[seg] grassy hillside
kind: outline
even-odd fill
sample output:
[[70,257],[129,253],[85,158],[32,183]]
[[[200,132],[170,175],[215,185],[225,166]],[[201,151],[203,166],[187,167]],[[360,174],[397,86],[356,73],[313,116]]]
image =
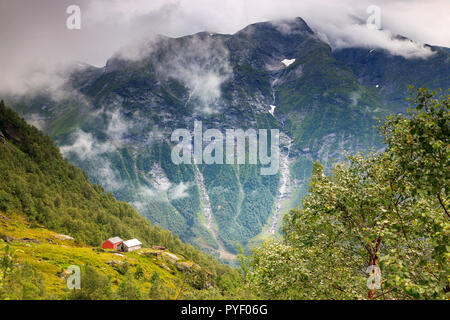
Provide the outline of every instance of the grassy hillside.
[[[182,256],[170,252],[145,248],[131,253],[117,253],[96,247],[85,246],[36,224],[31,224],[22,216],[15,214],[7,216],[1,213],[0,220],[0,253],[2,264],[0,279],[0,299],[151,299],[170,299],[192,297],[195,291],[215,285],[210,272]],[[66,285],[70,273],[67,268],[72,265],[80,266],[82,272],[81,291],[71,292]],[[11,267],[6,267],[8,260],[12,262]]]
[[[57,147],[49,137],[44,135],[34,127],[30,126],[13,111],[0,102],[0,182],[0,212],[8,219],[17,214],[27,219],[30,228],[41,225],[50,230],[69,235],[74,238],[75,252],[84,252],[92,250],[85,245],[97,247],[107,238],[117,236],[127,239],[136,237],[142,241],[145,247],[156,245],[166,246],[170,251],[179,254],[201,266],[211,273],[212,282],[219,281],[231,282],[237,274],[230,267],[224,266],[212,257],[204,254],[192,246],[184,244],[177,236],[157,226],[152,225],[129,205],[118,201],[109,193],[105,193],[101,186],[90,183],[84,172],[77,168],[62,157]],[[46,252],[50,245],[42,244],[37,247]],[[72,252],[63,252],[60,254],[70,257]]]

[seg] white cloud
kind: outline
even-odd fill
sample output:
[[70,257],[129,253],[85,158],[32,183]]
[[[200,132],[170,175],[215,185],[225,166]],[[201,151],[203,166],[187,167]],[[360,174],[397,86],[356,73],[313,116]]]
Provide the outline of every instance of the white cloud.
[[121,180],[120,175],[118,171],[112,167],[111,162],[101,158],[96,159],[98,164],[91,171],[91,177],[100,182],[103,187],[107,190],[112,192],[117,191],[127,186]]
[[115,149],[114,145],[110,141],[102,142],[98,140],[90,133],[84,131],[78,128],[71,136],[74,141],[71,145],[67,145],[60,147],[61,152],[66,156],[70,156],[71,152],[75,154],[82,160],[88,160],[93,158],[101,154],[114,151]]
[[72,143],[59,147],[62,153],[65,157],[69,157],[76,155],[80,160],[88,165],[87,171],[92,178],[100,183],[109,191],[117,191],[128,186],[122,180],[119,173],[105,155],[116,151],[118,146],[122,144],[125,134],[134,126],[133,122],[124,120],[118,110],[106,112],[101,109],[96,115],[104,114],[108,119],[108,124],[105,132],[107,136],[105,140],[99,140],[90,132],[86,132],[80,129],[71,134]]
[[189,90],[189,96],[185,104],[192,104],[198,111],[206,113],[218,113],[217,103],[221,96],[221,85],[231,77],[231,67],[229,63],[229,52],[223,43],[219,40],[215,39],[211,36],[202,37],[196,36],[187,40],[182,43],[178,42],[168,41],[162,45],[171,47],[170,53],[166,56],[166,60],[161,62],[157,67],[159,73],[163,76],[175,78],[182,82]]
[[145,211],[146,207],[150,201],[159,201],[160,197],[159,198],[158,193],[151,189],[145,186],[141,186],[135,193],[134,196],[134,200],[130,202],[138,211]]
[[[227,1],[195,0],[88,0],[79,0],[77,4],[82,8],[82,29],[78,31],[68,30],[65,25],[66,7],[74,3],[70,0],[44,0],[38,1],[16,0],[0,2],[0,69],[2,73],[0,80],[0,93],[11,92],[20,94],[28,90],[43,87],[56,92],[65,83],[64,67],[73,61],[81,61],[100,66],[120,48],[141,38],[152,39],[152,35],[159,34],[178,36],[204,31],[224,33],[233,33],[251,23],[299,16],[305,19],[312,29],[325,37],[336,46],[360,45],[377,48],[384,47],[394,53],[409,57],[426,56],[427,52],[421,45],[392,39],[389,32],[370,32],[357,24],[364,24],[368,16],[365,9],[370,5],[378,5],[381,9],[382,28],[396,34],[401,34],[418,42],[450,47],[450,20],[448,16],[450,1],[446,0],[287,0],[231,0]],[[215,90],[216,86],[202,90],[201,97],[216,96]],[[199,73],[198,80],[211,78],[218,83],[211,75]],[[132,56],[139,56],[139,46],[137,52],[127,51]]]
[[180,182],[180,183],[176,185],[171,187],[168,193],[168,196],[170,200],[175,200],[184,198],[189,197],[188,189],[193,185],[192,183],[188,183]]
[[111,112],[106,112],[106,115],[110,118],[106,132],[108,136],[108,141],[121,142],[125,134],[130,131],[130,128],[134,127],[133,121],[128,121],[124,119],[120,113],[119,108]]
[[38,114],[33,113],[25,115],[25,118],[28,123],[34,126],[40,130],[44,130],[43,129],[45,126],[45,118],[44,118]]
[[108,124],[105,132],[107,136],[105,140],[102,141],[94,137],[92,133],[77,129],[71,136],[73,143],[69,145],[65,145],[60,148],[61,152],[66,156],[69,156],[71,152],[75,154],[82,160],[88,160],[96,157],[102,154],[113,152],[123,143],[124,135],[134,127],[134,122],[125,120],[121,115],[119,110],[117,109],[113,111],[99,111],[94,115],[104,114],[108,119]]
[[406,58],[425,58],[434,55],[430,48],[419,43],[408,40],[396,38],[389,30],[374,30],[367,28],[365,24],[341,25],[330,25],[327,26],[326,30],[322,30],[319,37],[328,43],[334,48],[347,48],[356,46],[377,49],[384,49],[388,51],[392,54],[402,56]]

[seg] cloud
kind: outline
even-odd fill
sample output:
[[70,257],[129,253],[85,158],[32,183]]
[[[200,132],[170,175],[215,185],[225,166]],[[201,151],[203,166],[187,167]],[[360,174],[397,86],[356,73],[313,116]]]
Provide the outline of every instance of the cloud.
[[189,197],[188,189],[194,184],[192,183],[188,183],[180,182],[180,183],[176,185],[171,187],[168,193],[168,196],[170,200],[174,200],[181,199],[188,197]]
[[45,128],[45,122],[46,124],[45,118],[44,118],[38,114],[34,113],[29,113],[25,115],[25,120],[30,124],[34,126],[40,130],[44,130],[42,129]]
[[93,180],[103,185],[105,189],[112,192],[120,190],[128,187],[126,183],[122,181],[120,174],[114,167],[108,158],[108,154],[115,152],[120,145],[124,142],[126,134],[134,126],[134,122],[125,120],[120,114],[118,110],[110,111],[101,110],[94,116],[103,116],[107,118],[108,123],[105,131],[106,139],[102,140],[95,137],[93,133],[78,129],[70,135],[71,143],[61,146],[60,149],[63,155],[68,158],[75,157],[84,164],[83,166]]
[[134,200],[130,201],[134,208],[141,212],[144,212],[150,201],[158,201],[160,198],[156,192],[148,187],[144,186],[141,186],[134,194]]
[[152,189],[146,186],[141,186],[135,191],[133,195],[134,199],[130,203],[139,211],[144,211],[148,206],[150,202],[165,202],[182,199],[188,197],[189,197],[188,189],[194,184],[181,182],[178,184],[174,184],[167,180],[163,172],[158,173],[163,176],[156,176],[154,170],[155,172],[155,165],[152,171],[154,189]]
[[123,139],[126,133],[127,133],[131,130],[129,129],[134,127],[134,121],[129,121],[124,119],[120,113],[119,109],[104,113],[110,118],[106,132],[108,136],[108,141],[122,142]]
[[117,170],[113,168],[111,162],[103,158],[96,158],[98,164],[93,167],[90,173],[91,178],[97,181],[99,181],[102,186],[107,190],[112,192],[120,190],[127,186],[120,178],[120,174]]
[[[41,88],[45,88],[57,95],[63,92],[68,66],[80,61],[101,67],[119,49],[143,39],[151,42],[156,34],[177,37],[202,31],[233,33],[251,23],[299,16],[305,19],[311,28],[336,47],[355,45],[377,48],[385,48],[396,54],[412,57],[424,57],[430,52],[421,43],[450,47],[450,22],[448,15],[450,4],[449,0],[301,0],[245,0],[214,1],[208,0],[77,0],[76,4],[81,7],[82,30],[70,30],[66,29],[67,7],[74,4],[72,0],[42,0],[38,1],[16,0],[12,1],[0,1],[0,69],[2,73],[0,80],[0,94],[11,93],[21,94]],[[189,81],[192,87],[207,79],[213,83],[212,87],[197,88],[198,95],[206,100],[217,96],[216,88],[221,79],[216,77],[217,73],[208,74],[194,68],[198,75]],[[378,5],[381,10],[381,24],[384,31],[370,32],[363,26],[368,16],[366,10],[369,5]],[[391,34],[400,34],[418,42],[414,43],[392,38]],[[132,50],[123,50],[131,56],[139,56],[141,47],[137,46]]]
[[88,160],[96,157],[99,155],[114,151],[116,149],[112,142],[112,141],[101,142],[94,137],[92,133],[86,132],[78,128],[70,137],[75,141],[70,145],[65,145],[60,147],[62,154],[66,156],[71,156],[69,155],[74,154],[81,160]]
[[80,160],[89,160],[106,153],[114,152],[124,141],[125,135],[135,126],[134,121],[125,120],[121,115],[119,109],[112,111],[107,111],[101,110],[92,115],[93,117],[106,116],[108,123],[105,131],[106,139],[102,140],[97,139],[91,132],[86,132],[81,129],[77,129],[70,137],[73,142],[70,144],[61,146],[60,149],[65,156],[69,156],[74,153]]
[[[116,58],[133,61],[138,61],[152,55],[157,59],[156,69],[160,76],[168,80],[171,78],[176,79],[185,85],[189,91],[186,103],[192,105],[200,112],[210,114],[219,112],[218,108],[221,95],[221,85],[232,76],[232,69],[229,63],[229,52],[221,39],[214,37],[214,34],[211,33],[185,38],[182,42],[174,41],[170,38],[162,36],[150,36],[126,46],[119,50],[115,55]],[[164,56],[159,56],[159,51],[165,49]]]
[[187,38],[182,42],[175,42],[168,39],[163,40],[155,44],[168,49],[164,58],[165,60],[158,63],[157,70],[161,76],[176,79],[183,83],[189,90],[189,95],[185,104],[192,104],[198,111],[209,114],[219,112],[218,106],[218,102],[221,97],[221,85],[231,77],[232,73],[232,69],[229,63],[229,52],[220,39],[215,38],[213,34],[203,34]]
[[116,148],[112,141],[108,141],[102,142],[95,138],[92,133],[88,133],[79,129],[70,136],[74,140],[72,144],[61,146],[60,149],[63,155],[68,158],[75,156],[84,164],[83,166],[92,180],[102,185],[107,191],[114,192],[126,187],[126,183],[123,182],[118,171],[113,166],[106,154],[114,152]]
[[340,24],[328,24],[325,28],[321,27],[321,31],[319,33],[319,38],[329,44],[332,48],[336,49],[354,47],[364,47],[374,49],[384,49],[388,51],[392,54],[402,56],[406,58],[425,58],[434,54],[434,52],[423,44],[406,39],[402,39],[397,37],[388,30],[382,30],[370,29],[364,24],[338,25]]

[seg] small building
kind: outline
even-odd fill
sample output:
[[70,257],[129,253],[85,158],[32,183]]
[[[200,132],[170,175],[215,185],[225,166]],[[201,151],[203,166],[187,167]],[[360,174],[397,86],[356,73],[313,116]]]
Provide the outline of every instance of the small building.
[[114,237],[107,240],[102,243],[102,248],[105,249],[112,249],[119,250],[121,245],[123,242],[123,240],[119,237]]
[[142,244],[139,240],[135,239],[130,239],[132,240],[129,240],[122,242],[121,249],[122,251],[127,252],[135,251],[136,250],[141,249],[142,245]]

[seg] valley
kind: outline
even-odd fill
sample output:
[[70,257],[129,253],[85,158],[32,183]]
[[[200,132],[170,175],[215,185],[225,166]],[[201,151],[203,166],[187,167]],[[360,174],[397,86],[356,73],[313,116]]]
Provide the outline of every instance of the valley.
[[[153,42],[140,44],[140,57],[129,59],[119,52],[110,58],[104,67],[99,68],[83,64],[72,71],[65,85],[71,93],[58,100],[46,92],[4,98],[14,109],[30,121],[37,119],[43,131],[54,139],[67,159],[85,171],[91,181],[100,184],[120,200],[129,203],[151,222],[171,231],[185,241],[225,261],[234,259],[240,245],[248,253],[264,239],[279,235],[283,214],[301,204],[301,199],[306,193],[314,162],[321,161],[329,171],[333,160],[343,159],[344,152],[355,153],[372,149],[383,150],[383,145],[375,128],[377,121],[391,113],[406,110],[407,85],[423,85],[431,88],[448,87],[448,77],[450,73],[449,52],[441,47],[429,46],[433,54],[426,58],[405,57],[377,48],[331,48],[301,17],[288,20],[254,23],[233,34],[202,32],[177,38],[160,36]],[[174,129],[185,128],[193,133],[195,121],[202,121],[204,127],[216,129],[224,133],[226,129],[278,129],[281,133],[280,164],[278,174],[266,176],[260,174],[261,165],[174,164],[169,156],[174,145],[170,138]]]

